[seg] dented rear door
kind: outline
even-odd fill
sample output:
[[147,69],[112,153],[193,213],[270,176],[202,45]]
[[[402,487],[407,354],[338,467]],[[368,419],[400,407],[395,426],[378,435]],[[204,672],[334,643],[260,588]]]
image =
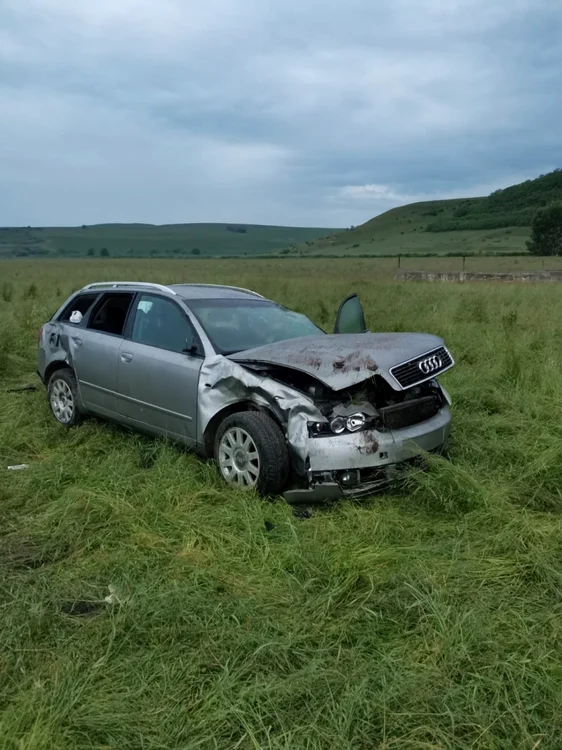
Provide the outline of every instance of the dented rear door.
[[102,332],[85,329],[72,329],[69,333],[69,347],[84,406],[88,411],[110,417],[116,417],[118,413],[117,400],[117,377],[118,355],[122,337]]

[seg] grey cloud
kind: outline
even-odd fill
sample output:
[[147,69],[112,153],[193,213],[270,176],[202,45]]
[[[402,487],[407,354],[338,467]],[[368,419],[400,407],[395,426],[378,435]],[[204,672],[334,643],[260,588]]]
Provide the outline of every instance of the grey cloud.
[[[543,171],[562,164],[562,144],[558,129],[562,107],[555,92],[562,67],[562,53],[558,41],[562,25],[555,0],[514,0],[510,3],[475,0],[396,0],[392,4],[360,0],[285,0],[210,0],[198,6],[178,0],[100,0],[94,5],[65,0],[5,0],[0,41],[0,104],[4,115],[0,135],[0,223],[75,223],[99,221],[239,221],[341,225],[356,223],[412,196],[463,194]],[[359,189],[366,185],[383,186],[383,194]]]

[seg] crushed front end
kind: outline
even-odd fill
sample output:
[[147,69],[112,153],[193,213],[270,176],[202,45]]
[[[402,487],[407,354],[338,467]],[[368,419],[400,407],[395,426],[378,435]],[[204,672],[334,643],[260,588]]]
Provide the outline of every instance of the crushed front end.
[[318,386],[315,403],[325,419],[308,423],[308,438],[306,442],[306,474],[298,484],[283,494],[289,502],[301,502],[367,495],[385,487],[396,475],[400,464],[414,458],[421,453],[442,450],[449,436],[451,423],[450,400],[447,393],[435,379],[397,392],[380,376],[374,375],[364,382],[345,391],[333,392]]
[[293,472],[283,496],[292,503],[367,495],[388,484],[401,466],[421,453],[441,450],[447,442],[451,423],[450,398],[436,378],[454,366],[454,360],[441,338],[430,334],[410,333],[366,333],[315,336],[284,341],[236,354],[229,359],[241,363],[245,372],[237,377],[237,382],[245,381],[245,389],[253,401],[259,396],[284,426]]

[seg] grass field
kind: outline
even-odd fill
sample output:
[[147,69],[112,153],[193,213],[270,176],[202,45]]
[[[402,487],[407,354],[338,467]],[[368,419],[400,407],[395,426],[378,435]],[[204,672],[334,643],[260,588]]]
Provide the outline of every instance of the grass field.
[[[562,398],[562,298],[559,285],[397,283],[392,259],[262,261],[7,261],[0,265],[0,742],[2,750],[138,749],[151,748],[359,750],[495,749],[555,750],[562,746]],[[288,505],[225,489],[212,467],[173,447],[92,420],[71,432],[58,427],[49,415],[43,391],[9,392],[10,387],[34,382],[36,331],[72,290],[87,282],[113,277],[162,281],[200,281],[248,286],[309,314],[316,322],[329,327],[340,300],[354,289],[361,295],[371,329],[429,331],[444,336],[458,363],[443,379],[454,400],[454,429],[449,460],[433,458],[426,473],[413,473],[404,487],[364,502],[315,508],[312,517],[297,518]],[[27,471],[6,471],[6,465],[28,463]]]

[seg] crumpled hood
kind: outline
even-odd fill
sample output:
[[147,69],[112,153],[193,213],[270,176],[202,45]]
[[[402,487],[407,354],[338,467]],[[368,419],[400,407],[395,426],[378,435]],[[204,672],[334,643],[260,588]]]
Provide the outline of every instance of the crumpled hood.
[[378,373],[396,390],[397,384],[389,372],[389,368],[419,356],[445,344],[440,337],[421,333],[363,333],[322,335],[291,339],[229,355],[229,358],[238,362],[259,363],[284,366],[307,373],[336,391],[355,385]]

